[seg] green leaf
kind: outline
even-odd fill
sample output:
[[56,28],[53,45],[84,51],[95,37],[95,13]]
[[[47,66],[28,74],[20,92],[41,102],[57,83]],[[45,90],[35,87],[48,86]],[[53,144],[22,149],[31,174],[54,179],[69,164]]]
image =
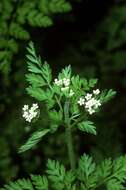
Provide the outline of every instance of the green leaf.
[[40,74],[42,74],[42,71],[34,64],[30,62],[27,62],[28,66],[28,70],[33,73]]
[[70,3],[65,1],[66,0],[54,0],[50,1],[49,5],[49,9],[51,13],[58,13],[67,12],[71,10],[72,8]]
[[51,110],[50,112],[49,110],[49,115],[51,120],[57,123],[58,122],[62,121],[62,116],[63,118],[62,113],[61,111],[57,112],[56,110]]
[[85,154],[82,156],[81,157],[79,161],[78,176],[77,176],[81,182],[82,182],[84,183],[80,186],[84,187],[82,189],[86,190],[93,189],[93,188],[96,184],[96,175],[94,175],[95,173],[96,166],[94,162],[93,161],[92,157],[89,156]]
[[111,89],[110,90],[106,90],[101,93],[100,97],[100,101],[103,103],[105,103],[111,99],[116,95],[116,91],[115,91]]
[[28,74],[26,75],[26,79],[32,86],[39,87],[47,85],[46,84],[43,78],[42,77],[42,76],[36,74],[30,73],[32,74]]
[[48,27],[52,25],[53,23],[53,22],[51,18],[51,17],[48,16],[43,14],[37,10],[33,9],[35,10],[33,10],[30,12],[29,13],[27,17],[28,21],[28,22],[30,25],[36,27],[34,26],[43,27]]
[[35,175],[31,175],[31,178],[33,182],[34,187],[35,185],[36,190],[48,190],[48,180],[46,176]]
[[89,83],[88,85],[88,80],[84,78],[82,80],[82,85],[83,89],[87,91],[90,90]]
[[24,29],[21,25],[17,23],[11,22],[10,28],[10,32],[9,30],[11,36],[12,36],[18,39],[24,40],[28,40],[30,37],[30,36],[27,30]]
[[37,64],[37,66],[41,67],[42,66],[41,59],[40,57],[37,57],[33,42],[30,42],[27,48],[28,54],[26,56],[28,60],[27,64],[28,62],[28,66],[30,66],[30,63]]
[[65,171],[66,173],[64,166],[57,161],[51,160],[49,159],[47,163],[47,169],[46,171],[50,180],[52,181],[54,188],[59,189],[63,190],[62,189],[64,188],[64,184],[65,180],[64,182],[65,175]]
[[71,79],[72,85],[74,89],[80,89],[82,84],[81,81],[80,77],[78,76],[80,75],[75,75],[77,76],[73,76]]
[[95,135],[97,134],[96,129],[96,127],[95,127],[93,122],[91,121],[85,121],[83,122],[82,122],[78,124],[78,128],[82,131],[85,132]]
[[94,88],[95,84],[96,85],[98,81],[98,79],[90,79],[89,82],[89,87]]
[[114,179],[110,180],[109,180],[107,184],[107,190],[125,190],[125,188],[118,180]]
[[67,171],[65,177],[65,181],[64,179],[66,186],[71,185],[73,185],[71,184],[75,181],[76,177],[75,172],[74,172],[70,170],[71,171]]
[[3,186],[5,187],[0,190],[34,190],[31,182],[29,181],[31,180],[22,179],[20,179],[15,182],[11,182],[7,185]]
[[49,130],[51,129],[42,129],[44,130],[34,132],[25,144],[22,146],[21,147],[19,150],[20,154],[22,152],[24,152],[34,147],[42,138],[44,136],[51,131]]
[[29,86],[30,87],[26,88],[28,94],[32,97],[33,97],[39,101],[43,101],[47,99],[46,92],[40,88],[39,87],[35,87]]
[[114,160],[113,163],[113,171],[114,175],[116,178],[117,179],[122,182],[124,182],[126,179],[126,156],[120,156],[120,157]]
[[59,125],[57,124],[50,124],[50,130],[52,131],[49,131],[53,133],[56,132],[59,127]]
[[70,79],[71,77],[71,66],[70,65],[68,66],[63,69],[62,69],[61,74],[60,72],[58,78],[61,79],[65,78]]
[[95,171],[96,166],[94,162],[93,161],[92,157],[89,156],[85,154],[82,156],[81,157],[79,161],[79,170],[81,170],[84,174],[86,179],[87,178]]
[[28,71],[32,72],[33,73],[41,74],[42,73],[41,69],[42,65],[40,57],[37,57],[34,46],[35,45],[31,42],[30,42],[27,48],[28,54],[26,55],[27,59]]
[[46,80],[48,84],[51,82],[52,78],[52,72],[50,67],[48,63],[47,65],[47,62],[45,62],[42,68],[42,75],[45,80],[45,82]]
[[111,159],[109,158],[110,159],[106,159],[101,162],[98,166],[96,170],[97,172],[98,177],[102,180],[103,180],[110,176],[112,171],[113,164]]

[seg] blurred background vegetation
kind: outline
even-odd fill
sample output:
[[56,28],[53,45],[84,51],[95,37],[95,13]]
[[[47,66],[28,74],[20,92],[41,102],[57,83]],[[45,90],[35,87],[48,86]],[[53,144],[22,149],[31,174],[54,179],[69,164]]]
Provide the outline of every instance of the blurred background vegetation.
[[48,125],[47,119],[42,104],[41,119],[30,128],[23,120],[21,116],[21,109],[23,105],[35,101],[28,97],[25,91],[27,85],[25,81],[26,67],[25,57],[27,44],[31,39],[35,43],[37,51],[45,61],[45,58],[53,69],[55,76],[60,69],[66,65],[71,64],[74,72],[88,78],[95,77],[99,79],[99,89],[112,88],[117,91],[117,96],[101,110],[97,117],[93,118],[97,125],[98,135],[94,137],[87,135],[76,134],[74,141],[77,155],[79,156],[84,152],[91,153],[98,163],[102,158],[110,157],[114,158],[121,154],[125,154],[126,148],[125,134],[126,112],[125,110],[126,100],[125,96],[126,92],[126,0],[109,0],[107,1],[89,0],[2,0],[0,2],[0,118],[0,185],[12,179],[16,179],[23,176],[27,176],[31,173],[42,173],[47,159],[48,158],[60,159],[62,162],[67,164],[67,161],[63,134],[56,134],[49,138],[44,139],[33,151],[29,151],[23,154],[18,154],[18,149],[33,130],[37,127]]

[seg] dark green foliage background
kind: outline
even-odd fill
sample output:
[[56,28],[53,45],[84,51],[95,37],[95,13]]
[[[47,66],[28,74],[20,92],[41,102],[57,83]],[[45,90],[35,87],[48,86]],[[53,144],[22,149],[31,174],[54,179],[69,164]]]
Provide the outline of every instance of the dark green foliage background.
[[[61,0],[61,4],[57,7],[55,2],[50,9],[49,1],[41,0],[39,5],[38,1],[8,0],[1,0],[0,3],[0,89],[0,177],[0,184],[7,182],[11,179],[15,179],[27,176],[31,173],[40,174],[43,172],[47,158],[51,158],[60,160],[67,165],[66,149],[62,132],[43,140],[33,151],[29,151],[23,154],[18,154],[18,149],[24,142],[30,134],[29,128],[21,117],[21,109],[24,104],[33,102],[34,100],[28,97],[25,91],[26,83],[25,85],[26,62],[25,63],[26,46],[29,40],[34,41],[37,50],[43,59],[46,59],[53,69],[55,75],[64,66],[70,64],[75,72],[87,78],[94,77],[99,78],[99,89],[112,88],[117,91],[117,96],[109,103],[103,107],[101,111],[94,120],[98,131],[98,136],[94,137],[88,135],[76,134],[74,140],[76,152],[78,157],[84,152],[92,154],[98,163],[102,158],[110,157],[114,158],[121,154],[125,154],[125,148],[126,144],[125,139],[126,136],[125,131],[126,114],[125,110],[126,100],[125,96],[126,84],[126,27],[125,23],[126,19],[126,2],[122,0],[105,1],[77,0],[70,0],[66,2]],[[41,118],[37,123],[30,127],[33,132],[35,128],[48,125],[47,119],[42,105]],[[46,6],[44,2],[49,2]]]

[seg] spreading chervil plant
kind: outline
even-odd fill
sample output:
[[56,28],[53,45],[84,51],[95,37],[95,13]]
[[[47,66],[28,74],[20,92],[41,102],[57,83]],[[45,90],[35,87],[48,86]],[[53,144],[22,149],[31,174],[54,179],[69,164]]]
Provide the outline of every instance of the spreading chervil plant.
[[83,133],[88,133],[92,135],[97,135],[97,129],[92,119],[92,114],[97,117],[97,113],[100,111],[102,106],[117,93],[111,89],[107,90],[99,89],[97,84],[99,80],[95,79],[90,79],[80,78],[79,75],[75,75],[72,73],[71,66],[66,67],[55,77],[52,76],[52,70],[47,62],[42,61],[40,57],[36,55],[35,49],[32,41],[27,48],[27,58],[28,74],[26,74],[26,79],[28,83],[27,92],[30,96],[34,98],[34,101],[32,105],[25,104],[22,109],[22,118],[30,125],[41,117],[41,104],[45,106],[49,119],[49,123],[48,127],[42,127],[38,130],[32,133],[30,137],[24,145],[20,147],[19,152],[22,153],[32,148],[40,142],[43,136],[55,133],[60,127],[64,128],[65,134],[65,141],[67,145],[69,165],[69,170],[67,170],[63,164],[56,160],[47,160],[47,166],[46,175],[31,175],[31,179],[21,179],[4,186],[3,190],[47,190],[95,190],[99,189],[116,190],[120,190],[124,189],[126,177],[126,156],[122,156],[114,160],[108,159],[102,161],[101,164],[95,164],[92,158],[84,153],[80,158],[76,158],[74,151],[73,131],[79,130]]

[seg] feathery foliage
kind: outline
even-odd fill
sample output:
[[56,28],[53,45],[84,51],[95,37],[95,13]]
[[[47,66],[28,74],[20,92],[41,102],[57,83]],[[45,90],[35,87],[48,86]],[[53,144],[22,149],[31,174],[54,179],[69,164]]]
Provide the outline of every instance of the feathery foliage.
[[[20,41],[24,42],[30,39],[30,35],[31,35],[26,26],[37,27],[45,28],[49,27],[53,25],[54,19],[55,14],[59,14],[68,12],[72,9],[71,5],[68,1],[64,0],[52,0],[48,2],[46,0],[34,1],[35,0],[30,1],[26,1],[24,0],[20,1],[6,0],[7,1],[1,0],[0,5],[0,16],[1,14],[0,23],[0,36],[2,40],[1,39],[0,50],[0,69],[3,73],[7,74],[10,70],[11,66],[11,62],[13,59],[14,54],[15,54],[19,53],[20,43]],[[16,40],[20,40],[19,42]]]
[[101,187],[106,187],[107,190],[121,190],[125,188],[124,183],[126,179],[126,157],[122,156],[113,161],[110,159],[103,160],[102,163],[97,165],[93,160],[93,158],[85,154],[80,158],[79,162],[78,167],[74,172],[70,170],[67,171],[64,166],[57,161],[52,160],[48,160],[47,165],[46,176],[36,175],[31,175],[31,180],[27,179],[20,179],[15,182],[11,182],[7,185],[6,185],[2,188],[0,190],[26,190],[24,189],[33,190],[49,190],[47,189],[54,190],[75,190],[79,189],[86,190],[94,190]]

